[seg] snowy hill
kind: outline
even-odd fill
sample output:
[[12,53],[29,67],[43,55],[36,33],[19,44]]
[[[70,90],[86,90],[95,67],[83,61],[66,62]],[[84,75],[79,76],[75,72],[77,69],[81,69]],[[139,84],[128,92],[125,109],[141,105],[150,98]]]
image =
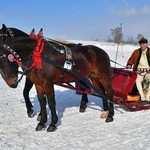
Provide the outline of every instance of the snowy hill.
[[[5,83],[1,77],[0,80],[0,122],[0,149],[3,150],[69,150],[139,150],[150,150],[150,110],[146,110],[135,112],[128,112],[121,108],[117,105],[115,105],[115,112],[114,121],[111,123],[105,123],[105,120],[99,118],[102,110],[102,106],[101,99],[93,96],[89,96],[89,102],[87,110],[85,113],[79,113],[79,108],[81,96],[75,94],[75,91],[68,90],[58,86],[55,86],[55,90],[58,118],[59,116],[58,128],[55,132],[51,133],[44,131],[35,132],[35,128],[38,122],[36,119],[37,115],[33,118],[28,118],[22,93],[24,85],[24,79],[22,80],[17,89],[12,89],[8,87]],[[101,42],[85,41],[78,41],[72,40],[71,42],[79,43],[83,43],[84,45],[91,44],[99,47],[105,50],[110,56],[111,60],[115,60],[117,48],[117,45],[110,43]],[[118,51],[117,62],[122,65],[126,65],[126,61],[133,51],[135,49],[139,46],[127,45],[122,45],[124,46],[119,46]],[[39,106],[36,94],[35,88],[33,88],[30,93],[30,97],[34,106],[34,108],[37,114],[39,113]],[[115,67],[123,67],[118,65]],[[111,66],[114,66],[113,62]]]

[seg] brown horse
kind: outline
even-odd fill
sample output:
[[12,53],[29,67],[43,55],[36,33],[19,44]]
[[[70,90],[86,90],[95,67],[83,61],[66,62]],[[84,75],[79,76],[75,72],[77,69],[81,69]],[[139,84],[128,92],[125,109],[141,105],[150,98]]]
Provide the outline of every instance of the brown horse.
[[[5,24],[2,25],[2,29],[0,29],[0,44],[6,44],[11,40],[17,37],[32,37],[30,38],[36,37],[34,29],[32,31],[29,36],[27,33],[26,33],[18,29],[10,27],[8,28]],[[34,83],[27,77],[26,76],[24,89],[23,91],[23,95],[24,97],[27,110],[28,117],[33,117],[35,114],[32,103],[31,102],[29,97],[29,93],[31,89],[32,88]],[[84,112],[87,106],[88,100],[87,95],[84,93],[82,93],[82,97],[79,111],[82,112]],[[39,121],[40,119],[41,113],[39,113],[38,118]],[[38,34],[39,35],[40,35],[42,31],[40,30]],[[76,46],[76,44],[73,45]],[[38,91],[37,94],[38,96]]]
[[[28,37],[30,36],[26,33],[18,29],[10,27],[6,27],[6,25],[4,24],[2,24],[2,28],[0,30],[0,44],[6,44],[11,40],[17,37]],[[24,97],[27,110],[28,117],[32,117],[36,114],[35,113],[33,109],[33,106],[30,100],[29,96],[29,92],[33,86],[33,82],[31,81],[30,80],[28,77],[26,77],[25,82],[25,84],[23,92],[23,97]],[[33,36],[34,34],[34,28],[31,33]]]
[[[113,91],[111,85],[111,70],[110,61],[109,57],[105,51],[97,47],[91,45],[83,46],[77,46],[75,47],[70,45],[66,46],[63,46],[52,42],[48,42],[44,39],[44,47],[43,51],[41,55],[43,60],[39,65],[43,68],[38,69],[34,66],[33,68],[29,67],[33,62],[33,51],[37,45],[37,40],[28,38],[17,38],[11,41],[7,46],[0,46],[0,64],[2,64],[0,67],[2,73],[5,81],[10,87],[17,87],[18,83],[15,76],[17,75],[18,71],[18,65],[20,65],[25,71],[26,76],[33,82],[35,83],[36,89],[39,93],[38,98],[40,102],[41,110],[41,119],[36,128],[37,131],[42,130],[45,126],[46,121],[47,123],[46,102],[46,97],[51,111],[51,122],[46,131],[55,131],[58,118],[56,112],[54,90],[54,84],[66,83],[75,82],[79,80],[78,75],[81,77],[87,77],[91,80],[92,84],[92,88],[97,94],[101,93],[101,89],[103,86],[109,104],[107,106],[108,114],[106,122],[110,122],[113,121],[114,110],[112,100],[113,95]],[[71,51],[72,55],[72,59],[68,61],[72,63],[72,69],[70,70],[64,68],[64,64],[68,58],[66,58],[66,49],[69,49],[69,53]],[[14,61],[6,59],[10,56],[10,52],[12,57],[14,56]],[[61,53],[58,49],[60,50],[64,49],[65,53]],[[105,96],[102,97],[105,98]]]

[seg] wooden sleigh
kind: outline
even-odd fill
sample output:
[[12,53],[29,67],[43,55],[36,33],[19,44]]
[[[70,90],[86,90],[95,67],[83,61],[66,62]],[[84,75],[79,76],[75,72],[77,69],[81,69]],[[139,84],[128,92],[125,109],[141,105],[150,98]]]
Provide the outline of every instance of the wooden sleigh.
[[150,108],[150,103],[145,101],[145,102],[140,101],[140,96],[136,88],[135,82],[137,75],[137,73],[133,71],[131,71],[124,69],[117,68],[113,68],[114,73],[113,76],[111,83],[114,91],[114,96],[113,98],[114,102],[118,104],[124,108],[130,111],[135,111],[139,110],[148,109]]

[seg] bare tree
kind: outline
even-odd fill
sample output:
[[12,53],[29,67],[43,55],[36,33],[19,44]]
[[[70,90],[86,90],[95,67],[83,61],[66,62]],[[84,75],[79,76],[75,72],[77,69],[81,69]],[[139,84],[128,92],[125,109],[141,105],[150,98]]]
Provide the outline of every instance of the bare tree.
[[120,27],[115,27],[117,28],[111,29],[112,42],[113,41],[114,43],[118,43],[118,44],[122,42],[123,38],[122,29],[122,23]]
[[108,36],[107,42],[113,42],[118,44],[121,43],[128,44],[132,44],[137,45],[139,40],[143,37],[144,37],[142,33],[141,35],[140,32],[135,39],[131,36],[126,39],[128,40],[124,40],[123,38],[122,27],[122,22],[120,26],[121,27],[117,27],[113,29],[111,29],[111,36]]
[[124,42],[127,44],[131,44],[136,45],[137,43],[136,39],[135,41],[134,38],[132,36],[128,37],[128,39]]

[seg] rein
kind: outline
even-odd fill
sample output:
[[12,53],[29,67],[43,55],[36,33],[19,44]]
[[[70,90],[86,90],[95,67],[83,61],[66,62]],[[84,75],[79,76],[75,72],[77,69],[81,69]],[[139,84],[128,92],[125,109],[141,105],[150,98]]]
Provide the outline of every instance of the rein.
[[82,81],[83,82],[89,87],[90,91],[89,92],[93,93],[93,95],[100,97],[103,99],[107,100],[109,102],[114,104],[114,102],[113,102],[109,99],[100,91],[95,87],[92,85],[92,83],[83,77],[77,72],[75,71],[69,70],[61,66],[61,65],[54,61],[46,57],[43,57],[43,61],[56,67],[57,68],[61,69],[59,70],[63,70],[63,71],[68,73],[73,76],[77,79]]
[[[44,40],[50,45],[57,51],[61,53],[64,53],[64,50],[65,49],[66,50],[66,46],[57,41],[49,39],[43,37]],[[60,49],[59,49],[49,42],[51,41],[59,45],[59,46],[63,46],[64,47],[64,49]]]
[[19,80],[18,79],[18,83],[21,81],[27,70],[31,69],[33,67],[33,63],[29,66],[31,67],[28,67],[30,63],[31,57],[30,58],[27,64],[24,68],[25,68],[21,74],[21,76]]
[[109,60],[112,62],[116,64],[125,68],[126,68],[126,67],[112,60]]

